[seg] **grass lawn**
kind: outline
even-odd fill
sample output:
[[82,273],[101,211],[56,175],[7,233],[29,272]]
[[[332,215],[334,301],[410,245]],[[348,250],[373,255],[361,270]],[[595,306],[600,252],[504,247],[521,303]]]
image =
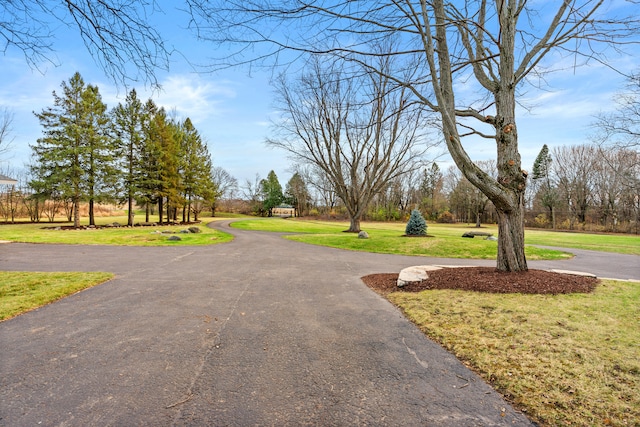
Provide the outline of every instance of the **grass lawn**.
[[[427,232],[432,237],[404,237],[405,223],[363,223],[362,228],[368,232],[370,239],[358,239],[356,234],[342,232],[348,228],[348,223],[342,222],[308,221],[274,218],[259,220],[244,220],[233,223],[233,227],[249,230],[255,230],[300,233],[285,238],[306,243],[359,251],[394,254],[454,258],[493,259],[497,258],[497,242],[477,237],[472,239],[460,237],[464,232],[474,228],[470,226],[434,224],[429,226]],[[527,260],[550,260],[571,258],[570,253],[528,246],[526,250]],[[497,235],[497,226],[483,228],[482,230]]]
[[[127,227],[71,230],[59,230],[48,228],[67,224],[54,224],[42,222],[37,224],[16,224],[0,225],[0,240],[29,243],[49,243],[72,244],[141,246],[207,245],[227,242],[233,239],[231,235],[207,227],[206,222],[197,225],[202,233],[181,234],[180,231],[187,229],[185,225],[175,226],[135,227],[131,228]],[[97,217],[96,221],[97,225],[116,222],[126,224],[126,217]],[[181,241],[169,241],[170,233],[174,233],[180,237]],[[210,221],[214,218],[208,218],[204,221]]]
[[636,255],[640,255],[640,238],[636,235],[610,234],[594,234],[586,233],[558,232],[534,229],[527,229],[525,233],[526,243],[530,244],[548,246],[557,246],[571,248]]
[[22,313],[50,303],[69,295],[92,286],[105,282],[113,277],[113,273],[95,272],[5,272],[0,273],[0,320],[5,320]]
[[388,299],[401,308],[406,315],[428,335],[477,372],[497,390],[541,425],[637,426],[640,420],[640,343],[637,336],[640,329],[640,284],[636,282],[603,281],[592,294],[546,295],[492,294],[447,290],[430,290],[417,293],[398,292],[387,295]]
[[[473,239],[460,238],[465,231],[476,230],[472,224],[429,224],[427,232],[432,238],[404,238],[405,223],[362,222],[362,229],[368,232],[370,239],[358,239],[354,233],[343,233],[348,227],[348,222],[328,221],[313,221],[293,219],[269,218],[257,220],[244,220],[233,223],[233,227],[249,230],[300,233],[286,238],[307,243],[362,251],[397,254],[457,258],[495,259],[497,255],[497,242],[478,237]],[[640,255],[640,237],[633,235],[574,233],[526,229],[525,234],[525,245],[551,246],[602,251],[625,254]],[[571,257],[566,253],[529,246],[525,248],[527,260],[560,259]],[[479,230],[497,235],[498,230],[496,225],[488,225]]]

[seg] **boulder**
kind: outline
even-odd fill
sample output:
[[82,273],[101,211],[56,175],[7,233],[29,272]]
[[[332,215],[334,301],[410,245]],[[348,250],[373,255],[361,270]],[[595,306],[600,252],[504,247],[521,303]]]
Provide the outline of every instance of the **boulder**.
[[172,241],[179,241],[183,240],[178,236],[176,235],[173,235],[167,238],[169,239],[167,240]]
[[358,238],[361,239],[368,239],[369,237],[368,233],[365,231],[360,231],[358,234]]
[[188,228],[188,231],[191,233],[198,234],[196,233],[201,233],[201,229],[199,227],[195,226],[192,226]]
[[492,233],[477,231],[468,231],[463,234],[462,237],[467,238],[473,238],[476,236],[481,236],[487,238],[491,237],[492,235]]
[[402,287],[410,283],[416,282],[420,282],[428,278],[428,271],[433,271],[440,270],[442,267],[427,265],[421,266],[414,266],[405,268],[401,271],[397,280],[397,286]]

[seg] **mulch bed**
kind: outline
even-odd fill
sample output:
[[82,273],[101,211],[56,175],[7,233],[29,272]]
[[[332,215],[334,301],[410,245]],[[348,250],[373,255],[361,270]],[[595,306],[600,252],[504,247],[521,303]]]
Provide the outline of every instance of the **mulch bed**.
[[363,282],[373,290],[382,295],[392,292],[418,292],[431,289],[457,289],[471,291],[495,293],[553,294],[582,293],[588,293],[593,291],[599,281],[597,278],[558,273],[532,269],[525,272],[510,273],[500,272],[491,267],[466,267],[462,268],[444,268],[440,270],[428,272],[428,279],[422,281],[409,284],[401,288],[397,287],[398,273],[389,273],[373,274],[362,277]]

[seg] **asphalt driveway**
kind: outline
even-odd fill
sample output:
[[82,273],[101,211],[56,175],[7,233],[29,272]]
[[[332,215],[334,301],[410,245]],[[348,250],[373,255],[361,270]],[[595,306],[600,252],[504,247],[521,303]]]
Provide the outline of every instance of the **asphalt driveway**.
[[[360,253],[307,245],[282,239],[278,234],[230,230],[226,222],[215,225],[236,234],[234,242],[208,247],[166,247],[162,248],[12,244],[0,245],[0,270],[41,271],[110,271],[116,273],[116,279],[0,324],[0,426],[205,426],[353,426],[453,426],[532,425],[486,384],[451,355],[429,340],[388,302],[369,290],[359,278],[366,274],[397,271],[411,265],[434,263],[469,264],[466,260],[447,260]],[[630,258],[632,274],[639,278],[638,257]],[[565,261],[558,268],[584,270]],[[494,265],[493,261],[476,264]]]

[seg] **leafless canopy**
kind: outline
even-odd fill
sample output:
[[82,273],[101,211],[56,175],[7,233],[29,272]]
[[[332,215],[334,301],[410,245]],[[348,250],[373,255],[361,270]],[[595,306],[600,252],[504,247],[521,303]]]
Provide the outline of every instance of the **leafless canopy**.
[[2,160],[2,155],[6,153],[10,149],[12,129],[13,117],[13,113],[6,107],[0,110],[0,160]]
[[4,53],[13,48],[23,51],[26,62],[32,67],[38,69],[45,63],[57,64],[54,42],[57,27],[68,26],[77,30],[89,52],[107,74],[117,82],[125,83],[129,80],[137,80],[142,79],[156,85],[155,73],[158,68],[167,69],[170,51],[165,45],[160,33],[150,22],[150,16],[160,11],[154,0],[3,0],[0,4],[0,51]]
[[[346,70],[344,64],[316,59],[299,79],[291,81],[282,76],[277,86],[282,120],[275,124],[276,137],[267,141],[272,145],[286,150],[298,163],[312,165],[322,170],[345,205],[352,220],[351,231],[359,231],[359,219],[371,199],[393,180],[421,166],[422,154],[427,150],[424,105],[408,101],[408,92],[406,88],[396,86],[394,82],[379,74]],[[392,62],[381,57],[380,62]],[[379,64],[382,69],[389,65]]]

